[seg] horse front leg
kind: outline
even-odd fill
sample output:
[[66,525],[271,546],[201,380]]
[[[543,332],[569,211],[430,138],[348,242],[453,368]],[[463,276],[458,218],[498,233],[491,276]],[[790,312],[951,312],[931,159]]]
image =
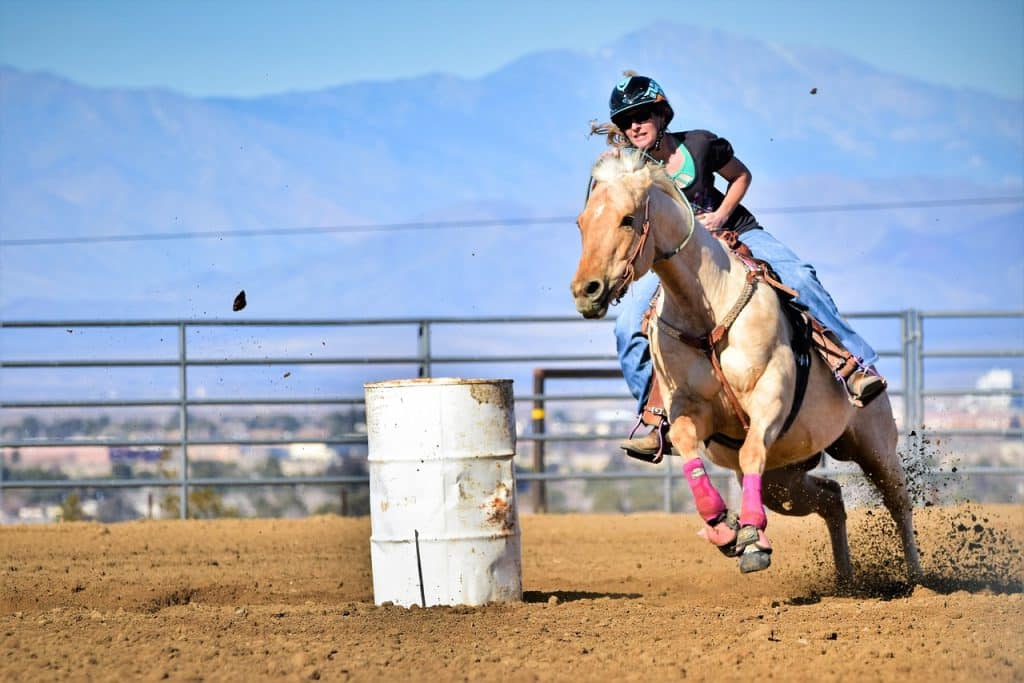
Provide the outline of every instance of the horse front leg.
[[745,440],[739,451],[739,463],[742,475],[742,500],[739,521],[740,528],[736,539],[736,554],[740,557],[739,566],[742,573],[748,573],[767,569],[771,563],[772,546],[765,533],[767,519],[762,496],[762,477],[766,461],[767,447],[763,429],[752,423]]
[[677,452],[685,458],[683,465],[684,475],[693,495],[696,509],[706,524],[701,533],[726,556],[734,557],[736,553],[736,541],[739,525],[735,514],[729,512],[723,499],[707,474],[703,461],[699,454],[703,441],[703,435],[693,417],[681,416],[672,421],[669,431],[669,438]]

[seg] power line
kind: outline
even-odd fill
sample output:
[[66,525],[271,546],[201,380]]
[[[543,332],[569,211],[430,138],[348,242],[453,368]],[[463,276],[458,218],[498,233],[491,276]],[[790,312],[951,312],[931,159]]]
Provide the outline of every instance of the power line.
[[[534,218],[478,219],[454,221],[433,221],[379,224],[367,224],[312,226],[280,228],[140,233],[70,237],[55,237],[12,239],[0,239],[0,247],[157,241],[189,239],[204,239],[286,235],[345,233],[368,233],[457,229],[548,225],[575,222],[576,216],[557,216]],[[1024,203],[1024,196],[991,197],[845,204],[757,208],[756,214],[834,213],[918,208],[933,208]]]
[[165,233],[105,235],[73,237],[35,238],[0,240],[0,247],[116,242],[153,241],[184,239],[209,239],[213,238],[336,233],[364,233],[412,230],[456,229],[474,227],[497,227],[521,225],[536,225],[560,223],[574,221],[575,217],[551,217],[547,218],[520,218],[481,220],[417,222],[404,223],[324,226],[311,226],[287,228],[247,229],[216,231],[192,231]]
[[956,206],[971,206],[1005,204],[1024,203],[1024,196],[928,200],[847,204],[798,206],[771,208],[760,208],[754,213],[761,214],[788,214],[826,212],[843,212],[866,211],[917,208],[930,208]]

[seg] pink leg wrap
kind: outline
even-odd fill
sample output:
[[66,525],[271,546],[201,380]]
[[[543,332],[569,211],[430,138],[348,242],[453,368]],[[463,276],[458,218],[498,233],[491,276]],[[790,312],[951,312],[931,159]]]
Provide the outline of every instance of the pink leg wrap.
[[767,521],[762,501],[761,491],[762,487],[761,476],[754,474],[745,474],[742,480],[742,502],[740,514],[740,526],[750,525],[762,530],[766,527]]
[[684,474],[693,494],[698,513],[707,521],[713,520],[725,512],[726,506],[723,500],[707,476],[700,458],[695,458],[683,464]]

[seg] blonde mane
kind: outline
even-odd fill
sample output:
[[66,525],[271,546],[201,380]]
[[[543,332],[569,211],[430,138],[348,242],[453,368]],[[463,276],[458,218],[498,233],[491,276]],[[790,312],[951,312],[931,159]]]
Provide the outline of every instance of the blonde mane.
[[622,149],[604,153],[595,163],[592,169],[592,175],[596,181],[612,183],[627,175],[634,174],[647,167],[654,167],[655,164],[648,162],[642,154],[633,149]]
[[638,204],[641,198],[652,186],[661,191],[679,207],[683,216],[687,217],[692,224],[694,219],[691,205],[660,164],[651,161],[640,151],[633,149],[620,149],[603,155],[595,162],[591,172],[592,177],[597,183],[619,184],[629,191]]

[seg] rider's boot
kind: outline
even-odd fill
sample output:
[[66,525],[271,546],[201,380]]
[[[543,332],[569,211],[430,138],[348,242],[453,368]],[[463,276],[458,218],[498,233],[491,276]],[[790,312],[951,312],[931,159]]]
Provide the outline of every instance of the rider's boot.
[[655,374],[648,399],[642,411],[637,424],[638,429],[641,424],[651,427],[650,431],[645,435],[635,438],[631,435],[629,439],[620,442],[619,446],[630,456],[647,462],[656,463],[660,462],[664,454],[677,455],[668,438],[668,430],[669,424],[660,389],[660,384]]
[[887,381],[872,367],[865,369],[858,368],[844,381],[851,403],[858,407],[862,407],[867,405],[887,388]]
[[847,393],[848,400],[856,407],[864,407],[887,389],[887,382],[873,366],[865,367],[844,347],[833,332],[825,328],[816,320],[812,319],[812,339],[816,349],[842,384]]

